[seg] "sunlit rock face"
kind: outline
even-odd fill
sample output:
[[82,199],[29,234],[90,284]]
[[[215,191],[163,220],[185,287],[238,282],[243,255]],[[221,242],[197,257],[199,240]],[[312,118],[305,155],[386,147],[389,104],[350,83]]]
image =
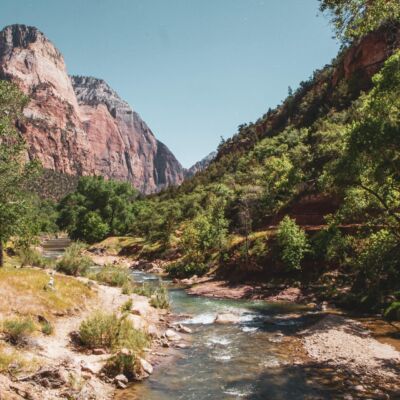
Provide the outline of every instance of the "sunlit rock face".
[[183,179],[183,168],[166,146],[157,140],[151,130],[135,111],[110,88],[105,81],[90,77],[75,77],[71,78],[81,111],[82,120],[89,137],[90,145],[94,150],[96,173],[122,180],[130,181],[143,192],[153,192],[166,186],[180,184]]
[[143,120],[103,80],[83,77],[69,77],[63,57],[51,42],[36,28],[23,25],[14,25],[4,28],[0,33],[0,78],[14,81],[31,99],[24,112],[27,119],[19,125],[27,140],[29,158],[40,160],[45,168],[72,175],[101,175],[110,178],[129,181],[140,190],[146,193],[154,192],[166,186],[180,184],[183,179],[183,168],[166,146],[159,142]]

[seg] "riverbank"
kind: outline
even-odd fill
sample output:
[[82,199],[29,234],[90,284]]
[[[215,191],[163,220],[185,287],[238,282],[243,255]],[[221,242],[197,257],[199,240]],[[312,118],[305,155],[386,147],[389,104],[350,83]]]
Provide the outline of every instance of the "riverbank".
[[[32,399],[53,400],[62,398],[81,399],[113,399],[117,387],[124,388],[128,382],[127,378],[119,375],[116,379],[103,371],[112,354],[103,348],[89,350],[81,348],[76,342],[80,325],[88,317],[98,310],[108,314],[122,315],[122,308],[134,328],[145,333],[151,340],[151,344],[140,356],[137,368],[140,373],[139,380],[148,376],[153,372],[153,367],[174,354],[174,348],[185,347],[183,335],[178,333],[171,324],[174,317],[167,310],[151,307],[149,298],[135,294],[123,294],[120,288],[103,285],[87,278],[73,277],[38,268],[16,268],[8,267],[1,270],[0,290],[9,300],[0,307],[0,320],[27,318],[33,321],[43,321],[51,327],[49,334],[36,331],[17,345],[10,343],[4,334],[0,336],[0,400]],[[95,263],[101,265],[125,261],[119,258],[113,260],[105,256],[101,259],[96,256]],[[125,308],[130,303],[129,310]],[[47,286],[51,282],[51,289]]]
[[187,286],[187,292],[192,295],[196,295],[208,297],[231,299],[240,299],[273,301],[277,301],[303,303],[315,300],[312,295],[307,295],[298,288],[285,286],[286,285],[272,286],[267,284],[255,283],[238,284],[223,280],[218,280],[208,277],[185,279],[178,282]]

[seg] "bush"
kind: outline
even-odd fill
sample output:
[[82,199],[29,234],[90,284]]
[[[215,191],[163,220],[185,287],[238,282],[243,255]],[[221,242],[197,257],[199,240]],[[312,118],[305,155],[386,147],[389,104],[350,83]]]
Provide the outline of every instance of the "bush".
[[128,299],[121,307],[121,311],[124,313],[125,312],[129,312],[131,310],[133,303],[132,299]]
[[156,286],[153,285],[148,283],[143,283],[142,285],[133,287],[132,292],[133,290],[133,293],[143,296],[149,297],[149,298],[154,294],[157,289]]
[[105,348],[111,350],[115,350],[125,348],[135,352],[140,353],[144,347],[148,345],[148,339],[146,334],[134,328],[130,320],[126,319],[126,315],[119,319],[115,314],[109,314],[98,311],[81,323],[79,330],[79,334],[82,345],[88,348]]
[[82,345],[88,348],[98,348],[98,347],[110,349],[115,345],[119,330],[119,320],[115,314],[109,314],[98,311],[81,323],[79,330],[79,334]]
[[298,226],[294,220],[287,216],[285,216],[278,226],[277,238],[280,251],[280,258],[287,268],[291,270],[301,269],[301,263],[306,253],[310,250],[305,232]]
[[129,380],[133,380],[140,372],[140,368],[137,362],[137,357],[135,353],[131,352],[121,351],[116,354],[108,360],[104,368],[105,373],[109,376],[113,377],[122,374],[126,376]]
[[169,265],[166,269],[170,277],[175,278],[183,279],[184,278],[188,278],[195,275],[201,276],[208,272],[209,268],[208,264],[203,263],[189,262],[181,261],[177,262]]
[[51,262],[50,260],[43,257],[39,251],[30,247],[22,247],[17,250],[17,251],[21,264],[21,266],[33,266],[43,268],[50,266],[51,266]]
[[57,262],[56,267],[57,271],[64,273],[68,275],[78,276],[82,276],[86,274],[89,268],[93,263],[90,257],[83,254],[84,246],[82,243],[76,242],[67,248],[61,259]]
[[100,282],[108,285],[117,287],[121,287],[125,286],[131,282],[131,278],[129,272],[121,267],[110,265],[106,265],[95,275],[95,279]]
[[46,321],[43,321],[41,324],[41,330],[43,334],[47,335],[51,335],[53,332],[53,327],[50,322]]
[[312,237],[311,244],[313,258],[317,261],[326,261],[326,262],[338,265],[344,265],[350,262],[354,254],[355,239],[349,235],[343,235],[342,233],[336,224],[331,224],[326,228],[321,230]]
[[168,309],[170,306],[168,292],[165,286],[160,286],[151,297],[150,301],[150,305],[156,308],[163,309]]
[[394,301],[396,302],[392,302],[390,306],[386,309],[384,313],[384,317],[390,320],[400,321],[400,301]]
[[131,321],[123,317],[119,322],[118,330],[115,341],[114,345],[114,349],[121,349],[125,348],[133,351],[138,354],[141,353],[144,347],[148,346],[149,342],[147,335],[143,332],[134,328]]
[[35,325],[30,318],[14,318],[10,319],[4,320],[2,325],[2,330],[5,335],[7,340],[13,344],[18,344],[24,341],[26,337],[33,333],[35,329]]

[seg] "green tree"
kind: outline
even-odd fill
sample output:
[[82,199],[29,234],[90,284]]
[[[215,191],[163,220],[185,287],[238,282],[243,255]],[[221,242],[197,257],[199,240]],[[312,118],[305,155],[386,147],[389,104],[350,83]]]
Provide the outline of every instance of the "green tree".
[[306,254],[309,250],[309,244],[305,232],[297,225],[295,221],[288,216],[285,216],[278,226],[277,239],[280,250],[280,257],[285,266],[291,270],[301,269],[301,262]]
[[336,168],[336,184],[347,189],[349,201],[355,197],[350,195],[361,190],[365,196],[359,196],[359,206],[364,204],[365,212],[371,209],[370,218],[384,224],[400,241],[400,174],[400,77],[400,51],[388,59],[380,72],[373,77],[374,87],[367,95],[363,96],[357,109],[356,118],[348,130],[345,151]]
[[137,197],[137,192],[129,183],[107,180],[101,177],[82,177],[79,181],[76,191],[68,195],[62,199],[58,207],[59,215],[57,222],[60,228],[66,230],[72,239],[77,239],[89,242],[94,242],[102,239],[108,235],[115,235],[127,233],[131,225],[133,216],[132,209],[132,203]]
[[33,211],[32,197],[26,189],[28,183],[38,171],[38,167],[36,163],[27,163],[25,157],[25,142],[21,135],[15,128],[16,121],[22,117],[22,111],[28,100],[14,84],[4,81],[0,81],[0,266],[3,266],[3,249],[4,243],[12,237],[17,235],[21,238],[31,236],[35,227],[31,218]]
[[348,43],[378,28],[384,24],[395,24],[400,22],[400,2],[397,0],[320,0],[320,12],[328,13],[338,38],[344,43]]

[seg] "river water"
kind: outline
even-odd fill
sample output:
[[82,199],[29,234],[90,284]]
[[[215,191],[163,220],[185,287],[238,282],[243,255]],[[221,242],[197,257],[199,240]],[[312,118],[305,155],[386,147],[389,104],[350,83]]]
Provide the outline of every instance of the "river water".
[[[190,296],[184,290],[172,287],[169,290],[173,313],[186,315],[180,322],[193,330],[190,347],[179,351],[179,356],[161,364],[150,378],[141,383],[132,386],[121,395],[118,399],[169,400],[203,400],[207,399],[220,400],[245,399],[257,400],[306,399],[318,399],[341,398],[331,383],[330,379],[313,381],[300,366],[292,366],[293,361],[299,360],[301,355],[293,355],[293,335],[312,315],[298,306],[291,304],[281,304],[252,301],[222,300]],[[216,314],[233,313],[239,316],[239,324],[214,324]],[[140,272],[133,272],[134,278],[138,282],[158,279]]]
[[[117,392],[116,400],[229,400],[237,399],[258,400],[309,400],[324,399],[375,398],[370,396],[364,397],[348,397],[347,387],[358,382],[349,382],[350,377],[335,370],[316,363],[300,363],[304,356],[295,335],[317,317],[313,312],[297,305],[256,301],[226,300],[190,296],[183,290],[165,281],[169,288],[172,313],[184,315],[179,322],[191,328],[193,332],[190,336],[190,347],[177,350],[177,356],[169,357],[156,368],[150,378],[140,383],[135,383],[126,390]],[[56,239],[43,244],[46,256],[53,258],[61,254],[69,243],[67,239]],[[136,282],[147,282],[157,285],[161,282],[158,277],[134,270],[131,275]],[[215,316],[224,313],[233,313],[240,319],[238,324],[214,324]]]

